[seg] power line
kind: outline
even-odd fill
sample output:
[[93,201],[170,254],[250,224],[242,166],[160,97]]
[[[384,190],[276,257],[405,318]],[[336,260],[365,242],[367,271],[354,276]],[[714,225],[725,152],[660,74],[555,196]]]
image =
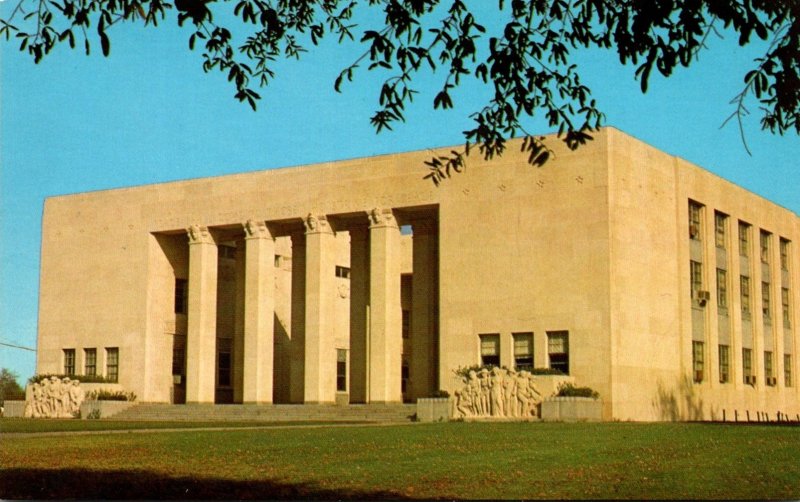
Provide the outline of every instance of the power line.
[[1,342],[0,341],[0,345],[9,347],[16,348],[33,352],[36,352],[36,349],[31,348],[23,346],[12,344]]

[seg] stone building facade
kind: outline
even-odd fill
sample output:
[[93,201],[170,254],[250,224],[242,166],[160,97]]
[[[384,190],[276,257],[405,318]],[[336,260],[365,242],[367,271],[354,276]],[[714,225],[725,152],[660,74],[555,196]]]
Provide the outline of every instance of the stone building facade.
[[592,142],[573,153],[552,139],[556,157],[540,168],[530,166],[513,141],[504,156],[488,161],[471,156],[468,170],[437,187],[422,179],[422,166],[435,150],[48,198],[44,208],[37,372],[107,375],[149,402],[290,403],[362,403],[411,401],[463,385],[453,370],[483,363],[518,369],[557,368],[601,393],[604,418],[627,420],[716,419],[759,412],[800,414],[797,348],[800,221],[797,215],[693,165],[610,128],[600,131]]

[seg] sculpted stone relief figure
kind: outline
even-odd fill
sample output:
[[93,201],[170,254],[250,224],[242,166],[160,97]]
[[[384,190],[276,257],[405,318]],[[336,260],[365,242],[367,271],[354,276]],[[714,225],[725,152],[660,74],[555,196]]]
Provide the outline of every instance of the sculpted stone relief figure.
[[63,379],[54,376],[31,385],[31,399],[27,401],[24,416],[34,418],[72,418],[79,410],[84,397],[84,393],[79,381],[64,377]]
[[535,417],[538,404],[543,400],[534,383],[533,375],[527,371],[518,371],[495,367],[490,371],[484,368],[478,372],[470,371],[467,376],[462,379],[463,386],[454,392],[453,413],[454,418],[479,417],[518,418]]

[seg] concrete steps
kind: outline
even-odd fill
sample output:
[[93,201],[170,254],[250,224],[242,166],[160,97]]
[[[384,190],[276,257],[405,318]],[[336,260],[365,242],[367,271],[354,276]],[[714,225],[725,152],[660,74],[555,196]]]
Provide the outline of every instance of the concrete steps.
[[287,404],[265,405],[246,405],[228,404],[224,405],[206,404],[191,404],[177,405],[158,403],[140,403],[110,417],[116,420],[161,421],[244,421],[277,422],[302,421],[331,421],[410,422],[416,413],[416,404],[360,404],[340,406],[334,405],[299,405]]

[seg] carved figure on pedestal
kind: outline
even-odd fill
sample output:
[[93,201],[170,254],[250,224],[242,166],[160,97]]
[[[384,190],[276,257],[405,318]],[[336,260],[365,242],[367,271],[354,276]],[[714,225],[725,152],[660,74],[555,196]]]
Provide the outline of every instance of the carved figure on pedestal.
[[493,367],[491,374],[490,392],[491,400],[491,416],[498,417],[502,417],[506,416],[505,412],[504,383],[504,370],[498,367]]
[[481,386],[480,399],[481,397],[480,415],[485,415],[487,416],[491,414],[490,391],[491,384],[489,372],[485,367],[480,370],[480,380]]

